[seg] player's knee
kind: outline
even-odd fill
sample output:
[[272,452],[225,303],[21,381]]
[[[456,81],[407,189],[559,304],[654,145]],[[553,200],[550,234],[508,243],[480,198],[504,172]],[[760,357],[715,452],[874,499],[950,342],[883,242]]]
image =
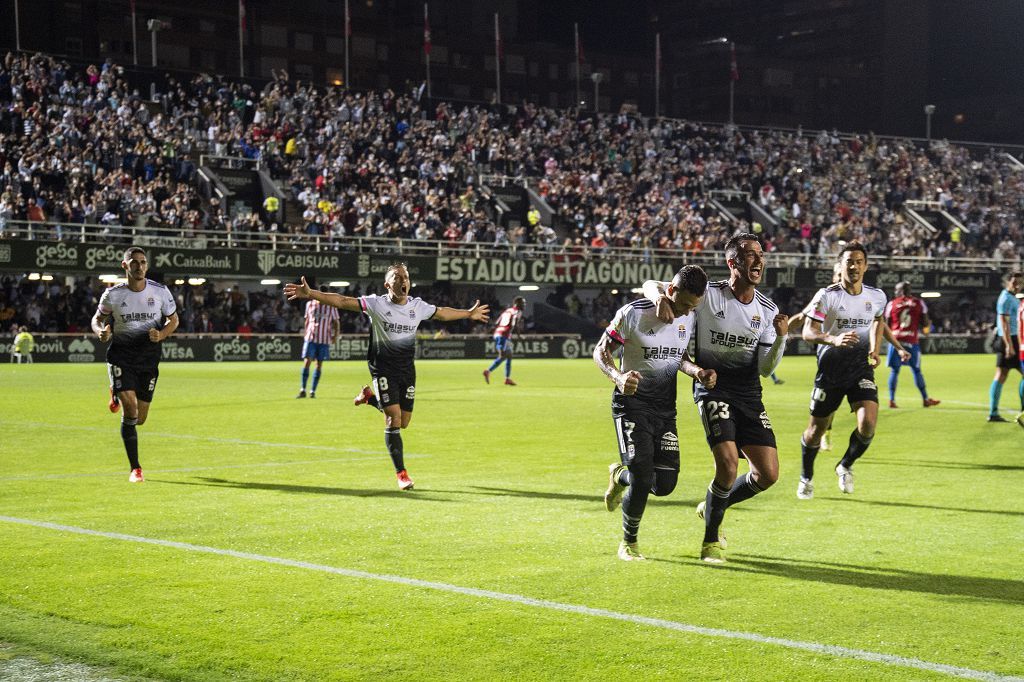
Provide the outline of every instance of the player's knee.
[[138,426],[142,426],[146,421],[148,415],[141,415],[137,417],[136,425]]
[[631,484],[639,489],[642,488],[653,490],[656,481],[654,469],[650,462],[637,462],[635,461],[628,466],[631,479]]
[[677,484],[679,471],[658,469],[655,472],[655,478],[652,493],[656,496],[667,496],[673,492]]
[[770,487],[778,481],[779,474],[777,466],[776,468],[771,468],[764,471],[759,471],[756,481],[758,486],[763,489]]

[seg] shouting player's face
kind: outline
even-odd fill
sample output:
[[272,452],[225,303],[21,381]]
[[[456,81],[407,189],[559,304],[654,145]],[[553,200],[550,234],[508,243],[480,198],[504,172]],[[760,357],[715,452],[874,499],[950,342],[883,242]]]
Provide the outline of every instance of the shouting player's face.
[[867,268],[867,261],[864,253],[858,250],[845,251],[840,262],[841,266],[841,277],[844,284],[858,284],[862,282],[864,274]]
[[140,282],[145,280],[148,269],[148,262],[146,256],[142,253],[134,253],[130,260],[121,262],[129,281]]
[[761,246],[757,241],[750,240],[741,242],[736,257],[729,261],[730,269],[745,283],[755,286],[761,283],[763,277],[766,259]]
[[385,282],[385,287],[389,292],[393,301],[400,304],[405,302],[410,286],[410,278],[407,269],[403,267],[397,267],[389,270]]

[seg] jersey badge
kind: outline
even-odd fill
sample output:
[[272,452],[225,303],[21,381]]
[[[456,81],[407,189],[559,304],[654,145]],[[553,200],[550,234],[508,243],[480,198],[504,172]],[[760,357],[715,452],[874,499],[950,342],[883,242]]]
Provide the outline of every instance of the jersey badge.
[[679,326],[678,324],[678,337],[681,341],[685,338],[686,334],[686,327],[684,324],[680,324]]
[[872,310],[872,304],[869,300],[869,302],[865,302],[865,310],[869,312]]
[[725,315],[724,310],[722,311],[717,311],[714,315],[715,318],[721,319],[725,319]]
[[411,319],[415,319],[415,312],[414,310],[410,310],[408,314]]
[[648,335],[649,336],[654,335],[654,331],[653,328],[652,328],[643,332],[644,335]]
[[155,302],[156,303],[154,298],[151,297],[147,299],[147,304],[150,308],[151,307],[155,306]]
[[756,330],[760,328],[761,324],[761,319],[759,315],[755,315],[751,318],[750,325],[751,329],[755,329]]

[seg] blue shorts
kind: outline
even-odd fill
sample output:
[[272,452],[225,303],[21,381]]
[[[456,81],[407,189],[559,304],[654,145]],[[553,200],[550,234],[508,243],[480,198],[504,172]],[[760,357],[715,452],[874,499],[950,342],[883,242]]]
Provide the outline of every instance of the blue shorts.
[[507,350],[511,350],[510,343],[510,338],[504,336],[496,335],[494,337],[495,347],[496,351],[501,352]]
[[887,359],[887,363],[890,368],[898,369],[904,364],[919,370],[921,366],[921,357],[919,344],[902,343],[903,347],[911,354],[910,360],[906,363],[902,361],[894,346],[890,345],[888,350]]
[[307,340],[304,344],[302,351],[302,358],[307,358],[319,361],[324,361],[329,359],[330,345],[321,343],[314,343]]

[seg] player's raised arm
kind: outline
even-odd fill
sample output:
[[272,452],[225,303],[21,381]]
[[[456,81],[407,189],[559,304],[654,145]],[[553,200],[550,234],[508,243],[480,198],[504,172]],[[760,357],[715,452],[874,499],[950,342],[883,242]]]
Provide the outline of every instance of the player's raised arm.
[[674,320],[675,316],[672,310],[671,302],[667,297],[667,292],[670,282],[663,282],[652,280],[647,280],[642,284],[643,296],[655,304],[657,316],[660,321],[666,323],[670,323]]
[[357,312],[361,310],[359,299],[339,294],[319,291],[310,288],[303,275],[298,284],[289,283],[284,286],[284,293],[289,301],[294,300],[316,300],[322,303],[333,307],[352,312]]
[[470,309],[458,309],[447,307],[437,307],[433,319],[444,322],[455,321],[465,319],[470,319],[477,322],[487,322],[489,319],[489,306],[480,304],[478,299]]
[[[761,376],[768,377],[773,373],[781,361],[785,351],[785,347],[789,326],[789,319],[787,315],[780,313],[772,319],[772,324],[760,337],[757,351],[758,371]],[[770,341],[772,331],[775,338]]]
[[613,352],[623,344],[614,339],[606,332],[596,345],[592,357],[603,374],[613,381],[620,392],[624,395],[631,395],[635,394],[642,375],[637,371],[621,372],[614,362]]

